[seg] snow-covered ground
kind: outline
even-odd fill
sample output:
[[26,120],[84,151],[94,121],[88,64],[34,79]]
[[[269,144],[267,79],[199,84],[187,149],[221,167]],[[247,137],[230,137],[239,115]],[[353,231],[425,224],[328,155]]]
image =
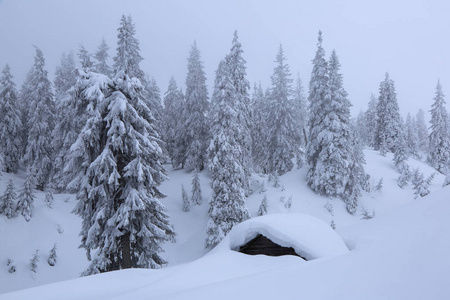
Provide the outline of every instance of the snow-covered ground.
[[[306,169],[295,170],[280,177],[280,187],[276,189],[266,176],[254,175],[253,193],[248,199],[247,207],[254,217],[265,194],[261,191],[264,182],[268,201],[268,213],[299,213],[313,216],[328,224],[334,221],[337,232],[351,251],[306,262],[294,256],[274,257],[244,255],[222,246],[206,255],[210,249],[204,248],[208,201],[211,194],[207,172],[201,173],[203,205],[191,207],[191,212],[182,212],[181,183],[190,192],[191,175],[181,170],[169,172],[170,181],[166,181],[160,189],[168,196],[163,201],[168,209],[177,234],[176,243],[167,243],[165,257],[170,262],[167,268],[156,270],[126,270],[79,278],[79,274],[87,265],[84,250],[78,249],[80,220],[70,213],[76,203],[73,195],[55,195],[54,209],[47,208],[44,202],[45,194],[38,192],[33,219],[27,223],[22,216],[12,219],[0,218],[0,299],[233,299],[450,299],[449,273],[450,269],[450,221],[447,214],[450,210],[449,187],[441,188],[445,176],[436,175],[427,197],[415,199],[410,185],[401,190],[397,185],[398,174],[393,167],[391,154],[383,157],[373,150],[366,150],[366,170],[372,177],[374,186],[383,177],[383,190],[365,193],[360,201],[360,207],[371,213],[375,211],[375,219],[361,220],[360,210],[353,216],[348,214],[342,201],[338,199],[328,199],[314,194],[305,184]],[[432,168],[411,158],[408,162],[412,168],[419,167],[426,177],[435,172]],[[56,242],[58,262],[53,268],[47,264],[48,253]],[[36,274],[29,270],[29,260],[38,249],[40,259]],[[13,259],[17,268],[15,273],[9,274],[6,264],[8,258]],[[0,183],[0,194],[4,190],[11,175],[3,174]],[[16,189],[22,184],[24,177],[14,175]],[[287,209],[284,202],[292,197],[292,207]],[[36,287],[10,293],[9,292],[30,287]]]

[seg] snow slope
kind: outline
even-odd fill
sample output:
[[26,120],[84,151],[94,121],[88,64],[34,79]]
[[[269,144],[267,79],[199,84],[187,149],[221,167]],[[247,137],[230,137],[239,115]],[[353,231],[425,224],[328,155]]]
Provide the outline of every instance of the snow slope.
[[[189,192],[191,176],[183,171],[173,171],[169,173],[171,180],[164,183],[161,190],[168,196],[164,200],[177,233],[177,242],[165,245],[169,267],[158,270],[126,270],[82,278],[75,278],[87,265],[83,250],[77,249],[80,220],[69,213],[75,204],[73,196],[55,194],[55,207],[52,211],[45,206],[43,193],[37,196],[35,217],[28,223],[20,216],[13,220],[0,219],[0,235],[5,238],[0,246],[0,299],[211,299],[250,298],[323,299],[450,299],[449,273],[450,269],[450,220],[447,216],[450,208],[449,187],[441,188],[445,176],[437,175],[434,179],[430,195],[414,200],[411,185],[401,190],[397,185],[395,172],[390,155],[383,157],[371,150],[366,150],[367,171],[374,179],[374,184],[383,177],[383,191],[364,194],[360,204],[371,212],[375,210],[376,218],[362,221],[359,212],[353,216],[346,213],[344,204],[339,199],[327,199],[314,194],[305,185],[305,169],[295,170],[279,178],[283,187],[275,188],[264,176],[254,175],[253,193],[248,200],[249,211],[255,216],[264,194],[260,192],[264,180],[269,203],[268,214],[298,212],[314,216],[329,224],[333,219],[338,233],[351,251],[345,254],[306,262],[296,257],[249,256],[225,249],[205,255],[210,249],[204,248],[209,192],[207,171],[201,174],[202,191],[204,202],[201,206],[191,207],[191,211],[186,213],[181,210],[181,183]],[[28,270],[29,260],[35,249],[40,249],[41,260],[36,275]],[[51,268],[46,262],[48,252],[56,241],[58,245],[58,264]],[[409,164],[413,167],[417,166],[428,176],[434,172],[432,168],[420,162],[410,159]],[[10,256],[17,262],[17,273],[7,273],[6,260]],[[70,278],[75,279],[11,293],[6,292]],[[0,191],[5,189],[9,174],[3,174],[0,184]],[[286,201],[291,195],[293,201],[292,208],[286,208],[280,197]],[[65,229],[62,235],[55,228],[59,224]],[[15,177],[18,186],[23,178]]]

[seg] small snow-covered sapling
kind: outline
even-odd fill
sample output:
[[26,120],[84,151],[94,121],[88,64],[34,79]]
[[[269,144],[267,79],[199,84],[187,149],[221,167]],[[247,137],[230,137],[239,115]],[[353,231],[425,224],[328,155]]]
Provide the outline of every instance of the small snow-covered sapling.
[[37,249],[35,253],[30,260],[30,270],[35,273],[37,272],[37,264],[39,261],[39,256],[38,256],[39,254]]
[[8,259],[7,262],[8,271],[9,273],[13,273],[16,272],[16,267],[13,260],[12,259]]
[[201,191],[200,180],[199,176],[198,171],[195,171],[194,174],[192,181],[192,197],[191,199],[193,204],[196,205],[201,205],[202,203],[202,196]]
[[63,234],[64,232],[64,230],[60,224],[57,225],[57,230],[59,234]]
[[279,188],[280,186],[280,181],[277,173],[276,172],[273,176],[274,180],[273,178],[274,182],[274,186],[275,188]]
[[284,203],[286,209],[290,209],[292,205],[292,200],[293,202],[292,198],[292,194],[285,203],[285,205]]
[[50,250],[48,259],[47,260],[48,264],[51,266],[55,266],[57,261],[56,249],[57,249],[56,243],[55,243],[53,248]]
[[327,202],[324,206],[325,209],[333,216],[334,216],[334,212],[333,212],[334,210],[332,205],[328,200]]
[[376,190],[380,192],[381,192],[381,191],[383,187],[383,178],[381,178],[376,186]]
[[335,230],[336,228],[336,226],[334,220],[332,220],[330,224],[330,227]]
[[267,201],[267,197],[265,194],[264,197],[259,207],[257,214],[258,216],[262,216],[267,214],[267,209],[268,205]]
[[184,212],[186,212],[190,211],[190,205],[188,196],[185,190],[183,185],[181,186],[182,190],[182,208]]
[[53,202],[54,198],[53,197],[53,192],[51,191],[49,191],[46,193],[45,202],[48,208],[53,208]]
[[375,217],[375,210],[372,211],[372,213],[368,213],[370,212],[365,208],[363,207],[361,212],[362,218],[360,219],[364,219],[367,220],[371,219]]

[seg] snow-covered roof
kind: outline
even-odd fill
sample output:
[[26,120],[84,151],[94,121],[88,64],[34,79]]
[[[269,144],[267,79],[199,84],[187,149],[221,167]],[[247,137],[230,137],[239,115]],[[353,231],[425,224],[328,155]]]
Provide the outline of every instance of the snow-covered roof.
[[341,238],[329,225],[318,219],[309,215],[294,213],[289,213],[285,214],[272,214],[253,218],[235,226],[216,248],[212,252],[227,250],[239,250],[239,248],[260,234],[268,238],[275,243],[284,247],[292,247],[297,254],[308,260],[345,254],[349,252],[347,247]]

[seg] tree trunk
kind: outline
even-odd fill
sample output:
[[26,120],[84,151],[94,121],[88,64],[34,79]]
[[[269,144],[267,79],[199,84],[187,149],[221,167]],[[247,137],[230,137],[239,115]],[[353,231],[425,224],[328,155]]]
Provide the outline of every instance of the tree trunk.
[[131,258],[130,239],[130,233],[126,233],[121,237],[122,255],[122,268],[124,269],[131,268]]

